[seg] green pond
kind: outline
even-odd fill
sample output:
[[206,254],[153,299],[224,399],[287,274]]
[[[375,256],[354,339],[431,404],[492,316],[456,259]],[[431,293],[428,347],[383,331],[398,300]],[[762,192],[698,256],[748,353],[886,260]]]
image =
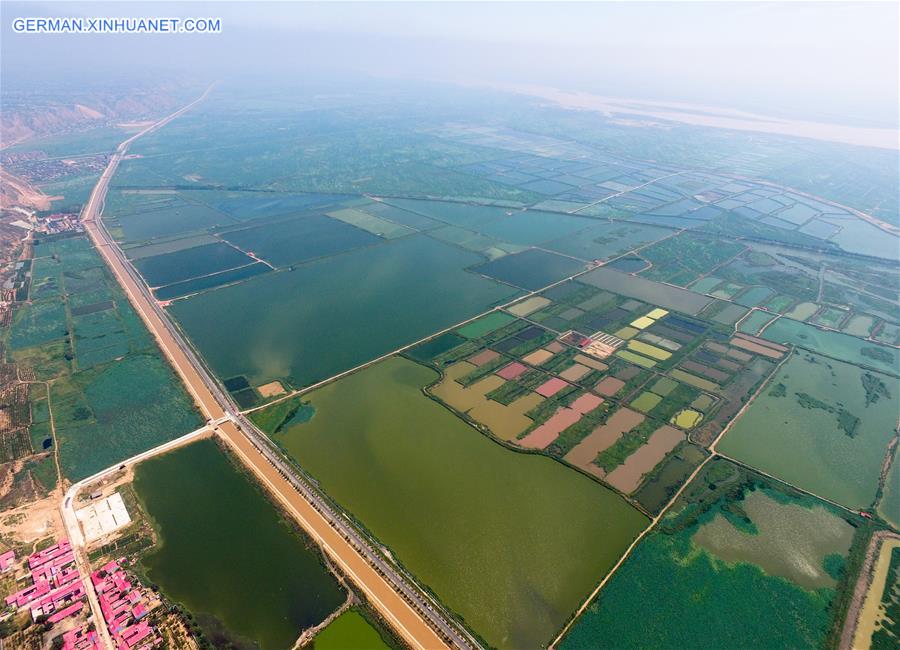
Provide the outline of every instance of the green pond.
[[484,258],[419,234],[297,267],[294,271],[262,275],[242,283],[177,301],[169,308],[219,377],[246,376],[254,386],[279,378],[297,386],[308,385],[368,361],[515,297],[517,290],[463,270]]
[[687,290],[619,272],[609,268],[598,268],[583,275],[578,278],[578,282],[641,300],[667,309],[693,315],[698,313],[713,300],[706,296]]
[[475,268],[481,274],[533,291],[538,290],[584,269],[583,263],[558,254],[538,249],[530,249],[520,253],[504,256]]
[[752,311],[740,324],[739,331],[753,335],[755,335],[763,326],[774,318],[774,315],[768,312],[762,311]]
[[875,344],[847,334],[819,329],[809,324],[786,318],[780,318],[765,329],[761,337],[779,343],[796,345],[840,360],[864,365],[900,376],[900,356],[896,350],[886,346]]
[[283,266],[332,255],[363,246],[383,241],[380,237],[338,220],[319,214],[309,214],[275,223],[267,223],[260,226],[232,231],[223,234],[223,238],[241,248],[277,266]]
[[103,219],[115,237],[121,242],[133,243],[196,232],[201,232],[216,226],[227,226],[236,222],[232,218],[203,205],[192,204],[182,201],[161,209],[143,213],[118,216],[108,210],[104,211]]
[[876,494],[881,466],[888,443],[893,436],[900,410],[900,382],[896,378],[804,351],[798,351],[785,363],[743,415],[737,420],[718,446],[718,450],[747,464],[814,493],[853,508],[865,508],[872,504]]
[[245,474],[238,470],[213,441],[207,439],[141,463],[135,470],[134,487],[145,510],[149,513],[160,535],[160,543],[141,559],[148,577],[172,599],[181,603],[196,616],[207,634],[222,644],[224,638],[254,642],[263,650],[279,650],[290,647],[303,629],[320,623],[343,602],[344,596],[336,581],[321,562],[318,551],[308,545],[281,517],[279,512]]
[[472,227],[507,216],[513,210],[500,207],[459,203],[396,198],[387,199],[388,204],[434,219],[458,226]]
[[[423,387],[437,379],[437,372],[403,358],[394,357],[305,395],[316,411],[309,422],[284,426],[273,438],[319,480],[323,488],[385,544],[403,564],[493,647],[535,647],[548,642],[646,524],[648,519],[610,490],[544,456],[518,453],[499,446],[421,392]],[[278,426],[263,410],[257,420]]]
[[746,495],[740,505],[757,530],[751,533],[734,526],[724,515],[718,514],[695,532],[692,541],[729,564],[745,562],[757,565],[768,575],[783,577],[806,589],[833,588],[838,583],[825,567],[827,557],[834,555],[847,556],[856,529],[824,506],[809,507],[796,503],[782,503],[761,488]]
[[562,238],[592,225],[594,221],[588,218],[529,210],[524,212],[517,212],[510,216],[495,220],[475,227],[478,232],[504,242],[523,245],[536,245],[552,239]]
[[350,609],[339,616],[314,637],[312,646],[313,650],[389,650],[390,646],[383,639],[376,628],[372,626],[365,616],[355,609]]
[[224,243],[212,243],[179,251],[143,258],[135,262],[136,267],[151,286],[161,286],[183,281],[196,277],[202,276],[253,263],[253,260],[243,253]]
[[607,259],[671,234],[672,230],[637,224],[627,224],[620,222],[601,222],[592,224],[583,230],[560,237],[551,242],[542,244],[542,247],[586,260]]

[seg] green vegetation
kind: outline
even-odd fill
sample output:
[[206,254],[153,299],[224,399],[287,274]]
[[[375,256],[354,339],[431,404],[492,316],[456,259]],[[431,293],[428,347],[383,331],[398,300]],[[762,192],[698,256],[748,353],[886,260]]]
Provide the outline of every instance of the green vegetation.
[[868,372],[864,372],[861,377],[863,388],[865,392],[865,399],[867,407],[878,402],[882,398],[890,400],[891,394],[883,380],[874,374]]
[[[321,483],[322,487],[352,514],[430,589],[492,645],[503,647],[533,647],[547,642],[648,520],[612,491],[546,457],[516,453],[497,445],[422,393],[422,388],[437,378],[435,371],[402,358],[392,358],[304,395],[317,411],[308,423],[284,426],[273,438]],[[265,409],[255,420],[263,422]]]
[[[112,184],[119,186],[185,185],[186,178],[201,179],[206,186],[268,189],[279,192],[317,192],[430,197],[473,197],[506,202],[537,201],[537,194],[458,171],[452,167],[498,156],[494,149],[456,143],[419,131],[400,106],[386,108],[383,101],[368,102],[362,97],[352,111],[330,110],[309,110],[313,98],[294,89],[284,89],[279,99],[293,110],[269,109],[260,120],[259,104],[254,105],[243,91],[240,96],[221,94],[218,99],[168,125],[161,133],[149,135],[136,142],[132,150],[144,157],[124,161]],[[406,209],[408,201],[390,200]],[[230,155],[222,156],[222,148],[227,147]]]
[[41,379],[51,380],[50,395],[62,472],[67,479],[76,481],[198,427],[201,421],[179,381],[157,350],[149,334],[86,237],[47,238],[36,246],[36,279],[44,288],[44,297],[17,308],[9,336],[13,359]]
[[745,647],[821,647],[836,617],[832,605],[836,592],[848,588],[844,577],[836,579],[829,573],[848,553],[854,530],[828,506],[809,498],[799,499],[773,490],[758,478],[741,478],[741,471],[722,461],[712,462],[657,529],[645,538],[561,642],[561,648],[634,648],[733,647],[737,637]]
[[896,362],[896,355],[891,353],[891,351],[880,347],[864,347],[859,350],[862,357],[885,364]]
[[629,456],[646,443],[654,431],[660,426],[658,422],[649,419],[644,421],[632,430],[627,432],[609,447],[598,454],[594,463],[608,473],[623,463]]
[[249,477],[240,472],[213,440],[204,440],[143,462],[135,470],[134,487],[160,538],[159,543],[140,560],[150,581],[158,585],[169,598],[183,605],[196,616],[207,636],[220,638],[224,642],[251,638],[263,650],[291,647],[301,630],[321,622],[342,602],[343,596],[335,578],[327,571],[319,555],[290,525]]
[[727,240],[699,237],[692,233],[683,233],[676,237],[672,237],[657,243],[641,251],[641,256],[654,265],[641,276],[654,280],[685,286],[695,280],[699,275],[706,274],[740,253],[744,248],[741,244]]
[[885,481],[884,489],[877,507],[878,513],[887,521],[896,528],[900,528],[900,459],[897,451],[898,447],[895,447],[894,455],[891,462]]
[[78,480],[198,427],[201,422],[188,397],[169,367],[157,354],[144,353],[130,355],[119,361],[55,381],[50,387],[62,472],[72,480]]
[[505,312],[495,311],[469,323],[457,329],[455,333],[467,339],[474,339],[479,338],[504,326],[514,321],[516,319]]

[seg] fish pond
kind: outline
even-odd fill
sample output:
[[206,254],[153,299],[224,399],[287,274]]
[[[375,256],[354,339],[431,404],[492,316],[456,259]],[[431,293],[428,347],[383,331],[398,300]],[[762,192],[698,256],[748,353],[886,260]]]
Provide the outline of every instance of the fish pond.
[[320,623],[343,602],[344,596],[334,576],[325,567],[317,549],[298,534],[269,500],[212,440],[207,439],[140,463],[135,470],[134,487],[159,536],[159,543],[140,560],[150,581],[157,584],[169,598],[184,605],[194,615],[206,634],[216,645],[255,643],[262,650],[278,650],[292,646],[302,630]]
[[326,626],[323,630],[316,635],[311,646],[314,650],[389,650],[392,646],[387,643],[376,628],[363,613],[354,608],[343,613]]
[[169,308],[219,377],[246,376],[254,386],[278,379],[300,387],[310,384],[356,366],[515,297],[516,289],[463,270],[481,257],[419,234],[297,267],[293,270],[261,275],[247,281],[177,301]]
[[900,353],[895,349],[886,346],[875,344],[847,334],[820,329],[806,323],[786,318],[780,318],[767,326],[761,337],[777,343],[796,345],[842,361],[866,365],[878,370],[900,376]]
[[394,357],[305,395],[315,415],[295,421],[290,407],[278,404],[253,416],[273,434],[273,439],[319,481],[324,490],[361,521],[420,580],[493,647],[535,647],[548,642],[649,520],[612,491],[546,457],[515,452],[496,444],[424,394],[421,389],[437,380],[436,371],[403,358]]
[[718,447],[721,452],[788,482],[852,508],[867,508],[875,500],[880,472],[889,440],[894,436],[900,404],[900,382],[894,377],[800,350],[783,365],[740,419],[735,422]]

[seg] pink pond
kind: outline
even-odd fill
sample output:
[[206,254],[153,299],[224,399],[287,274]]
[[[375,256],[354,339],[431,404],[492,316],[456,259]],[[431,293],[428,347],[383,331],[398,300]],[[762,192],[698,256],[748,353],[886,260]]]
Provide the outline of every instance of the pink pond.
[[604,401],[602,398],[592,394],[586,393],[576,399],[570,406],[571,409],[581,414],[586,414],[599,406]]
[[550,397],[569,385],[567,382],[557,377],[553,377],[536,388],[535,392],[545,397]]
[[522,374],[527,371],[528,367],[523,364],[518,362],[513,362],[496,372],[497,375],[505,379],[510,380],[517,378]]
[[521,446],[529,448],[540,449],[544,449],[556,439],[562,431],[579,421],[583,414],[568,408],[562,407],[557,410],[555,414],[543,424],[535,429],[524,438],[517,443]]

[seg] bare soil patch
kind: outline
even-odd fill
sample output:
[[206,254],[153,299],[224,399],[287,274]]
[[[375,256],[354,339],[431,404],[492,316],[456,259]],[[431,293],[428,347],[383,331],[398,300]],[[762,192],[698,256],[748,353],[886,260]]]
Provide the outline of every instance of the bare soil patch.
[[262,397],[267,398],[277,396],[285,393],[286,392],[283,386],[279,381],[276,380],[260,386],[256,389]]

